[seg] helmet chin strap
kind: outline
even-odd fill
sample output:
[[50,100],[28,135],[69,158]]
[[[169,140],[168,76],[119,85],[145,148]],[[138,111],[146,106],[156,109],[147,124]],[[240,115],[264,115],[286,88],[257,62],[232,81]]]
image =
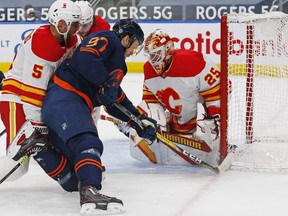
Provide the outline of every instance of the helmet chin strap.
[[63,35],[65,44],[66,46],[67,41],[68,33],[71,27],[71,22],[68,22],[68,23],[65,21],[67,25],[67,29],[66,32],[60,32],[59,28],[58,30],[58,26],[59,20],[57,24],[58,25],[55,25],[57,32],[61,35]]

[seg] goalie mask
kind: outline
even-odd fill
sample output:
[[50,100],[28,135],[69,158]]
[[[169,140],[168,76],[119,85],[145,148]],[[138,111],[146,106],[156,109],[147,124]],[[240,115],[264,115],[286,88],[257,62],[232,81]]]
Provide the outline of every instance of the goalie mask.
[[165,70],[168,62],[172,56],[175,50],[174,46],[174,42],[172,40],[169,36],[169,35],[163,32],[159,29],[157,29],[146,38],[144,45],[144,55],[146,59],[147,59],[154,69],[158,75],[161,75]]

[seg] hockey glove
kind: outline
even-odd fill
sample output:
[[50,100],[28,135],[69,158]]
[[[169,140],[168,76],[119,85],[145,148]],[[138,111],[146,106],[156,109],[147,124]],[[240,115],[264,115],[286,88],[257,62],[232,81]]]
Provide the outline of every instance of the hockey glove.
[[218,114],[211,116],[205,116],[204,120],[206,124],[210,129],[211,130],[211,134],[215,136],[214,140],[218,139],[220,134],[219,135],[220,131],[220,115]]
[[138,116],[138,119],[142,121],[143,125],[143,127],[138,124],[131,119],[127,122],[131,127],[135,129],[138,135],[143,138],[148,139],[152,142],[157,138],[157,134],[156,136],[157,130],[157,121],[142,114],[143,115]]
[[97,97],[100,103],[105,106],[108,107],[112,106],[116,101],[118,97],[118,90],[124,76],[124,74],[122,70],[114,70],[109,74],[110,76],[108,80],[102,85],[100,86],[99,91]]
[[0,72],[0,92],[2,89],[2,82],[5,78],[5,76],[3,72],[1,70]]

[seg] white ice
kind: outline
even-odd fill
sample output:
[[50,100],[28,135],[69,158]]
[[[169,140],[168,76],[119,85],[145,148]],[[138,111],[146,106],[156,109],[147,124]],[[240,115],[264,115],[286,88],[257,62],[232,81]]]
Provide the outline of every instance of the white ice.
[[[102,193],[122,199],[126,209],[125,216],[197,216],[253,216],[288,215],[287,199],[288,195],[288,174],[270,174],[234,171],[230,170],[222,174],[215,174],[205,168],[193,167],[189,165],[180,167],[155,165],[137,161],[130,156],[128,139],[110,122],[102,121],[99,124],[99,134],[103,141],[105,149],[102,158],[107,170],[106,179],[103,185]],[[80,209],[78,193],[69,193],[62,190],[58,184],[49,178],[33,160],[31,160],[30,170],[25,176],[15,182],[5,182],[0,185],[0,216],[78,216]],[[136,104],[140,102],[143,76],[138,74],[128,74],[124,79],[122,86],[129,98]],[[1,136],[0,155],[4,155],[5,143],[5,137]],[[0,130],[4,129],[1,123]]]

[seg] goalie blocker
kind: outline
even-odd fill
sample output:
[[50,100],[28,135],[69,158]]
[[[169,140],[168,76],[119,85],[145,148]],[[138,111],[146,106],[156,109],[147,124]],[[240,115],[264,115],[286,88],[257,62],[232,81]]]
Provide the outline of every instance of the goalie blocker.
[[[220,126],[216,124],[214,119],[203,119],[206,115],[203,105],[199,103],[197,106],[197,129],[192,135],[184,135],[169,133],[169,128],[167,123],[170,121],[170,115],[159,103],[147,103],[143,100],[138,106],[138,108],[141,112],[157,121],[158,127],[162,134],[162,135],[186,151],[191,153],[202,160],[216,167],[219,165],[219,145],[220,141],[217,128]],[[145,140],[148,143],[149,149],[155,154],[157,163],[165,165],[187,165],[187,161],[186,161],[168,147],[156,139],[153,143]],[[137,148],[139,143],[144,141],[137,134],[137,132],[131,127],[129,132],[130,144],[130,153],[132,157],[138,160],[147,162],[151,161],[143,149]]]

